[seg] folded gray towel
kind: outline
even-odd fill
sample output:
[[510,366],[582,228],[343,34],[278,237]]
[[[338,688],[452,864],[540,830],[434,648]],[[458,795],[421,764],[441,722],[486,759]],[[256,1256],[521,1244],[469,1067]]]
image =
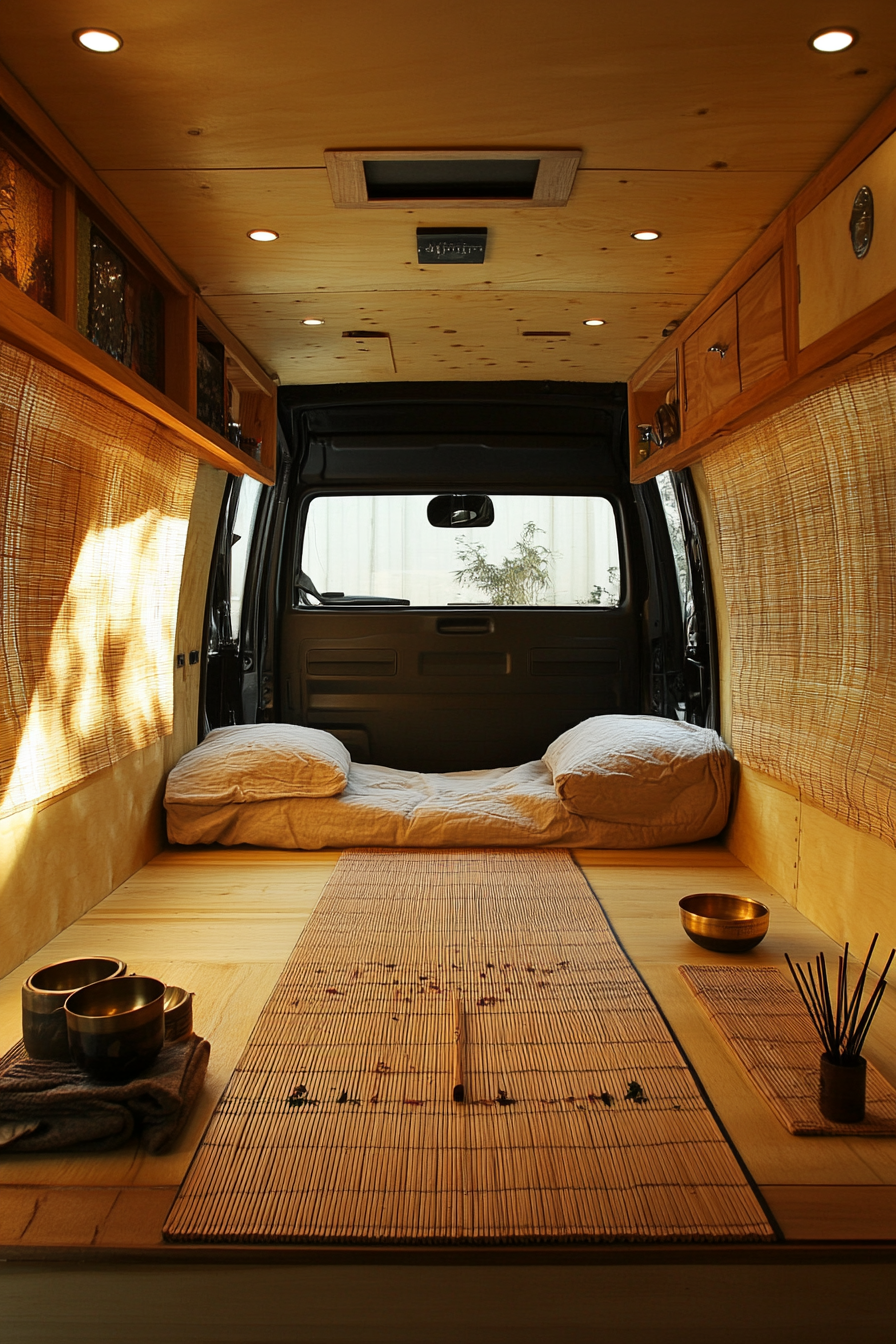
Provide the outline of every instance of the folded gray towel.
[[30,1059],[21,1042],[0,1059],[0,1152],[30,1152],[63,1150],[102,1151],[122,1146],[137,1132],[148,1151],[157,1152],[174,1139],[183,1126],[205,1079],[210,1049],[209,1041],[193,1035],[165,1047],[150,1067],[124,1083],[103,1083],[93,1080],[75,1065]]

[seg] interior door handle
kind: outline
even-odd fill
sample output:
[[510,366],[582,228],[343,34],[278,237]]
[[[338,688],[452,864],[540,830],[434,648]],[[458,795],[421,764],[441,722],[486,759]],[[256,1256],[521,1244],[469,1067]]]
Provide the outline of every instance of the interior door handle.
[[724,359],[729,346],[716,343],[708,347],[707,353],[718,353],[721,359]]
[[437,620],[436,629],[439,634],[460,635],[488,634],[493,632],[493,622],[491,618],[441,618]]

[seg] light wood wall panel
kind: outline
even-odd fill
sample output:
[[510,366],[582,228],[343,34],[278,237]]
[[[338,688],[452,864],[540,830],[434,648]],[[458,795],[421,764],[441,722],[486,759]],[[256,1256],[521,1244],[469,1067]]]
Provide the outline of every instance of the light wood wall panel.
[[[186,668],[174,678],[173,732],[94,775],[78,787],[42,805],[21,811],[0,822],[0,974],[7,971],[104,897],[157,853],[164,842],[164,819],[161,800],[166,773],[197,738],[200,665],[190,666],[187,658]],[[206,583],[225,473],[200,463],[191,509],[179,603],[176,648],[181,651],[201,648]]]
[[799,868],[801,807],[798,790],[741,765],[739,770],[735,806],[726,836],[728,848],[777,892],[796,905]]
[[875,932],[880,935],[878,969],[890,948],[896,945],[896,850],[889,842],[857,831],[801,798],[798,791],[758,772],[742,767],[740,787],[725,839],[730,851],[839,944],[849,941],[854,953],[865,952]]

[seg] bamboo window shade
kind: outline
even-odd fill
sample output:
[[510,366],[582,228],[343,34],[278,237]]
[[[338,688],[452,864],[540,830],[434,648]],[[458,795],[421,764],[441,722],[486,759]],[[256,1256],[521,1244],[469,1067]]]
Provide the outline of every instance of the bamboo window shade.
[[704,461],[706,480],[718,520],[724,585],[731,629],[732,746],[743,763],[798,787],[804,799],[855,828],[893,843],[896,826],[896,662],[896,355],[888,354],[864,365],[841,382],[735,436]]
[[175,435],[109,397],[5,343],[0,343],[0,486],[4,501],[0,524],[0,716],[0,816],[69,789],[89,775],[172,732],[174,636],[186,533],[197,468],[196,459],[182,450]]

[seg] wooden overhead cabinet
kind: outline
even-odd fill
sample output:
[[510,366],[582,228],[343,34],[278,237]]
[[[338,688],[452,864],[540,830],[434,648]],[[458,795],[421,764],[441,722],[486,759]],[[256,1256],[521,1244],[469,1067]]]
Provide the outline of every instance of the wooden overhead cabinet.
[[[272,483],[276,468],[276,381],[208,308],[166,256],[12,77],[0,67],[0,176],[5,183],[3,230],[7,242],[0,267],[0,338],[98,388],[177,433],[185,450],[229,471]],[[199,396],[202,365],[215,388],[211,399]]]
[[700,422],[725,405],[741,391],[738,349],[737,296],[733,296],[704,322],[684,345],[685,395],[684,413],[688,424]]
[[896,137],[894,133],[796,226],[796,251],[799,274],[799,342],[801,351],[896,289]]
[[[631,476],[634,482],[643,482],[664,471],[681,469],[712,451],[728,435],[838,381],[850,369],[896,345],[896,94],[890,96],[782,213],[715,288],[634,374],[629,384]],[[670,419],[662,408],[677,400],[677,433],[663,432]],[[683,373],[671,394],[670,371],[678,367]]]

